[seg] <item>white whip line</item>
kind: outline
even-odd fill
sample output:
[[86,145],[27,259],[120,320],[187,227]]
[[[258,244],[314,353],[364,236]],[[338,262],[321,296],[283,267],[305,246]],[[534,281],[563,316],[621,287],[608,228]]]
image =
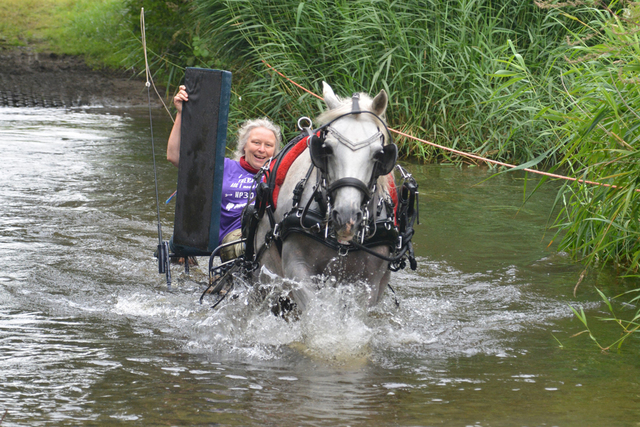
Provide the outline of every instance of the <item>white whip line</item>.
[[175,121],[172,115],[158,91],[153,80],[148,62],[147,50],[146,39],[146,32],[144,16],[144,8],[141,8],[140,23],[141,26],[142,42],[145,64],[146,83],[145,84],[147,87],[152,86],[155,92],[172,121],[173,122]]

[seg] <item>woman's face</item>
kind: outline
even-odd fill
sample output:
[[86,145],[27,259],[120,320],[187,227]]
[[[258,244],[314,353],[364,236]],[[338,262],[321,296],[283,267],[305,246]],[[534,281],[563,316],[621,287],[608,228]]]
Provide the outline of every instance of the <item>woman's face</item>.
[[276,136],[272,131],[262,127],[258,127],[250,130],[247,142],[244,148],[244,153],[245,159],[254,169],[260,169],[269,158],[271,158],[274,154],[276,146]]

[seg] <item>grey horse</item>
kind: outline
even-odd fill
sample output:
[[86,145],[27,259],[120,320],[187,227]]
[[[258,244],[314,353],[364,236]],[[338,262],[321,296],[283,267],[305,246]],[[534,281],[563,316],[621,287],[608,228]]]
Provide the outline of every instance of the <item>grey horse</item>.
[[328,109],[315,120],[322,126],[317,130],[307,129],[308,135],[303,141],[303,151],[291,162],[277,195],[272,201],[271,213],[260,217],[251,249],[256,255],[256,276],[266,271],[295,283],[289,294],[299,309],[304,310],[308,303],[310,295],[320,278],[333,277],[341,283],[353,283],[367,288],[369,306],[379,302],[390,279],[389,263],[397,238],[372,238],[386,229],[391,230],[394,226],[392,197],[395,189],[392,173],[397,159],[397,148],[392,142],[384,117],[388,102],[388,95],[383,89],[373,99],[364,93],[356,94],[351,98],[339,98],[328,84],[323,82],[323,96]]

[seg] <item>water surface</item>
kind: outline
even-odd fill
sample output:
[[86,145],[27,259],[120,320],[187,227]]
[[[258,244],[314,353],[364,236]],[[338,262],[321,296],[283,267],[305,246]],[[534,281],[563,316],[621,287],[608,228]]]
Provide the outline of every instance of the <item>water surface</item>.
[[[0,109],[0,145],[3,156],[3,183],[0,193],[0,417],[7,411],[1,426],[85,425],[268,425],[567,426],[637,426],[640,413],[640,348],[636,337],[619,352],[600,353],[587,335],[570,337],[584,329],[568,307],[584,307],[603,345],[616,339],[616,329],[592,318],[605,312],[594,289],[595,276],[589,276],[575,297],[571,294],[582,268],[556,249],[546,225],[555,196],[555,185],[547,185],[522,207],[524,175],[510,174],[487,179],[492,173],[478,168],[408,165],[420,183],[420,223],[414,240],[419,270],[394,273],[392,281],[400,306],[389,291],[378,308],[363,308],[360,295],[349,288],[325,289],[298,322],[286,322],[253,303],[248,293],[214,311],[198,302],[206,277],[198,268],[188,276],[174,267],[174,289],[169,293],[153,259],[157,232],[148,112],[143,109]],[[161,202],[175,190],[176,171],[163,156],[171,122],[159,111],[154,118]],[[632,286],[606,272],[597,276],[597,285],[611,296]],[[161,205],[164,239],[172,233],[173,205]],[[615,305],[624,314],[633,308]]]

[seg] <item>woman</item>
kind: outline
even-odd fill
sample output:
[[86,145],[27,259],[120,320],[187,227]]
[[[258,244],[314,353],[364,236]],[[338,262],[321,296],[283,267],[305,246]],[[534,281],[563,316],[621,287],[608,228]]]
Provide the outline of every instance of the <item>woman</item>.
[[[234,160],[224,158],[224,172],[222,186],[222,205],[220,223],[219,244],[228,243],[241,238],[241,213],[249,200],[254,183],[253,177],[264,164],[279,151],[281,132],[279,127],[266,118],[247,120],[238,131],[238,141]],[[181,85],[178,93],[174,98],[177,114],[169,139],[167,147],[167,158],[176,168],[179,164],[181,119],[183,102],[189,101],[185,86]],[[234,245],[222,250],[220,255],[223,261],[235,258],[243,253],[242,245]]]

